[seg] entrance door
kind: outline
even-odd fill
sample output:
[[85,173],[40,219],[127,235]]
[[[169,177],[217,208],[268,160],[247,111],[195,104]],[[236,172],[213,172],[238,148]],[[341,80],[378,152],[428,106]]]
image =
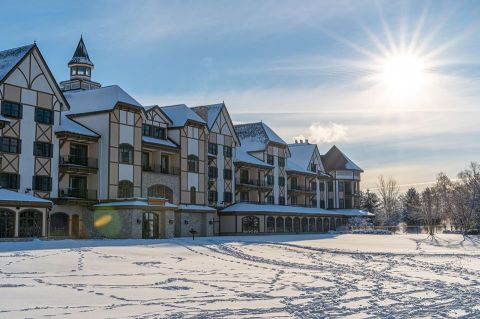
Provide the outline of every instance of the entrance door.
[[161,155],[161,171],[162,173],[167,174],[170,172],[169,169],[169,157],[166,155]]
[[76,214],[72,216],[71,221],[71,236],[76,238],[79,237],[79,215],[76,215]]
[[159,238],[159,219],[157,214],[152,212],[144,212],[143,215],[142,236],[143,239],[155,239]]

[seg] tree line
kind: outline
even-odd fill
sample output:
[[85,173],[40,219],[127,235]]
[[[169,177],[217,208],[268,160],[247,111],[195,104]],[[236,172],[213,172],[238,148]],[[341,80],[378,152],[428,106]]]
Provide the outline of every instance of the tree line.
[[373,192],[368,189],[360,194],[360,208],[375,214],[373,221],[375,225],[384,226],[394,226],[404,223],[408,226],[424,226],[429,234],[433,235],[438,226],[451,226],[465,234],[478,232],[480,228],[480,165],[473,161],[468,167],[457,174],[457,179],[453,180],[443,173],[439,173],[435,183],[420,192],[414,186],[402,194],[396,179],[379,176],[377,187],[377,192]]

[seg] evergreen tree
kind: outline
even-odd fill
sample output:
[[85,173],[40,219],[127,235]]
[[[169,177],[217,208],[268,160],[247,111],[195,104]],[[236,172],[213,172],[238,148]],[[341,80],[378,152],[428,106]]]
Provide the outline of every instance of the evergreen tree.
[[404,194],[401,198],[403,209],[403,220],[408,226],[417,225],[421,225],[423,221],[421,210],[421,202],[420,193],[416,189],[412,187]]

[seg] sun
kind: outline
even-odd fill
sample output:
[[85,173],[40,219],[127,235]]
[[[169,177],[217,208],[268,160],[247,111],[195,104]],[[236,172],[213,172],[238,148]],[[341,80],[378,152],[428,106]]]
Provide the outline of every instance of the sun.
[[409,97],[418,94],[425,85],[427,80],[426,63],[421,57],[409,54],[400,54],[387,57],[381,61],[380,72],[380,81],[381,83],[389,93],[395,97]]

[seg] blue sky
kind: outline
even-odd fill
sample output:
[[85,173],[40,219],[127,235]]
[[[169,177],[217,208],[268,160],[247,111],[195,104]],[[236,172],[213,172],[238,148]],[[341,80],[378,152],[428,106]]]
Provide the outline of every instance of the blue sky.
[[[265,121],[289,143],[300,136],[319,143],[320,150],[324,152],[335,143],[365,170],[363,187],[375,187],[378,175],[394,176],[402,185],[429,183],[442,170],[452,177],[472,160],[479,160],[480,67],[478,55],[480,47],[480,3],[476,1],[178,1],[46,1],[2,1],[0,49],[15,47],[36,41],[59,82],[69,76],[66,66],[82,33],[95,67],[93,79],[105,85],[118,84],[142,103],[164,105],[178,103],[193,105],[212,103],[224,100],[235,122]],[[416,60],[421,60],[422,83],[408,86],[408,94],[392,94],[391,80],[384,77],[386,61],[408,52]]]

